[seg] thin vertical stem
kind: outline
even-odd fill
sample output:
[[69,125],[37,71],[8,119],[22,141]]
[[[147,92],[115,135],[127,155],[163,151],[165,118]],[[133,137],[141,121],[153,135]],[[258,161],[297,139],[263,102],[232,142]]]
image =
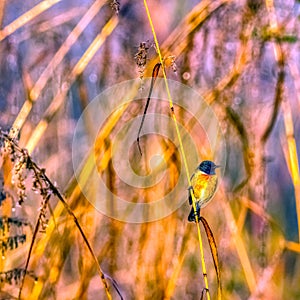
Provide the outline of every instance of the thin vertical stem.
[[[175,114],[174,109],[173,103],[170,91],[166,74],[165,70],[164,61],[160,49],[156,34],[150,13],[146,0],[144,0],[144,4],[149,22],[152,32],[154,39],[155,45],[159,56],[160,62],[162,66],[162,71],[165,83],[167,93],[172,117],[175,127],[183,160],[188,181],[189,186],[191,186],[190,175],[188,167],[185,153],[178,125]],[[196,218],[197,230],[198,234],[199,246],[201,258],[202,267],[203,275],[205,286],[206,291],[207,299],[210,300],[210,295],[208,285],[207,273],[206,268],[203,249],[203,245],[201,235],[199,222],[198,217],[196,211],[195,197],[192,189],[189,189],[191,194],[193,207]]]

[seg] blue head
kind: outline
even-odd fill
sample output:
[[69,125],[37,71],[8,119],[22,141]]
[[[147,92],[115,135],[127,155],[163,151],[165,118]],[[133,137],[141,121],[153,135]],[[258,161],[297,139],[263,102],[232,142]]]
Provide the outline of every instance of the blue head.
[[198,167],[198,169],[208,175],[214,175],[216,174],[215,171],[216,168],[221,167],[219,166],[214,164],[214,162],[210,161],[206,160],[208,161],[202,161]]

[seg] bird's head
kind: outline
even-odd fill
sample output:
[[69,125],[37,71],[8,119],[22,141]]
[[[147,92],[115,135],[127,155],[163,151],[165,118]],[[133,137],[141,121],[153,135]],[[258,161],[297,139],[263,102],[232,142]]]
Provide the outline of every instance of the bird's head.
[[216,174],[215,171],[215,169],[220,167],[219,165],[215,165],[215,163],[211,161],[205,160],[207,161],[202,161],[198,167],[199,170],[204,173],[208,175],[212,175]]

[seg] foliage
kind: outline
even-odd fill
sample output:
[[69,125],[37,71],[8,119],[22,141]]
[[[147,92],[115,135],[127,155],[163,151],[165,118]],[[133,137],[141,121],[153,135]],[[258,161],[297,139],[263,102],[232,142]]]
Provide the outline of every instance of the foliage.
[[[108,217],[96,211],[90,200],[96,195],[95,183],[90,180],[92,154],[88,152],[78,171],[89,189],[90,198],[83,194],[74,175],[72,160],[72,138],[79,117],[94,97],[114,84],[139,77],[140,87],[148,95],[149,87],[143,83],[160,61],[144,6],[138,1],[87,1],[54,0],[50,1],[2,1],[0,5],[0,111],[1,141],[0,174],[0,248],[2,256],[0,263],[0,298],[18,298],[19,287],[23,286],[21,299],[102,299],[106,298],[145,299],[198,299],[205,294],[196,226],[187,222],[188,202],[164,219],[142,224],[125,223]],[[254,1],[209,0],[205,1],[148,1],[161,52],[167,78],[186,84],[199,92],[217,115],[226,143],[227,158],[219,182],[219,188],[212,202],[200,212],[214,235],[221,271],[215,272],[209,245],[203,238],[204,254],[211,297],[216,298],[220,277],[223,299],[296,299],[299,295],[300,180],[298,159],[300,86],[299,59],[299,5],[293,1]],[[112,160],[115,138],[128,121],[143,114],[148,96],[144,100],[130,102],[109,116],[98,133],[93,147],[98,174],[112,193],[100,196],[108,202],[110,211],[117,210],[115,199],[119,196],[132,203],[150,203],[175,188],[181,171],[185,173],[173,124],[166,129],[173,138],[169,140],[153,135],[141,135],[139,140],[143,153],[142,158],[135,143],[128,153],[129,164],[140,177],[153,172],[152,158],[159,153],[163,158],[165,168],[160,185],[143,189],[134,189],[123,182]],[[199,154],[199,161],[212,157],[207,139],[196,119],[197,111],[192,115],[176,106],[174,110],[178,123],[184,126],[190,134]],[[168,116],[172,113],[168,104],[151,100],[147,114],[160,113]],[[85,135],[94,136],[93,120],[84,119]],[[88,145],[82,145],[78,151],[86,151]],[[127,171],[120,162],[121,173]],[[133,139],[139,134],[138,124]]]

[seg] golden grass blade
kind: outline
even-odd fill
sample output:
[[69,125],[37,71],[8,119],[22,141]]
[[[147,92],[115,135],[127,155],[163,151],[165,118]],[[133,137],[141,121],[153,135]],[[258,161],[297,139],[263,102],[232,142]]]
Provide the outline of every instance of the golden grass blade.
[[67,24],[76,18],[82,16],[85,12],[84,8],[79,7],[75,7],[67,11],[62,12],[62,13],[55,16],[50,20],[46,20],[37,25],[39,26],[38,27],[34,33],[29,30],[23,33],[21,34],[23,35],[18,36],[18,41],[21,42],[28,40],[33,37],[36,33],[41,33],[46,32],[52,30],[56,27],[66,24]]
[[300,105],[300,73],[297,67],[294,63],[290,62],[289,61],[288,66],[290,71],[294,82],[294,87],[295,85],[296,92],[298,103],[298,108]]
[[112,32],[116,27],[118,23],[117,17],[112,17],[106,24],[103,28],[100,34],[98,34],[89,47],[75,66],[72,70],[70,75],[64,85],[66,88],[59,91],[54,98],[52,102],[46,111],[42,119],[38,124],[35,129],[27,143],[26,148],[30,154],[37,144],[47,128],[49,123],[64,102],[70,86],[75,81],[76,77],[82,73],[88,64],[99,49],[102,46],[106,39]]
[[6,5],[6,0],[2,0],[1,2],[0,0],[0,28],[2,28],[3,19]]
[[243,205],[240,210],[239,215],[237,222],[237,228],[239,233],[241,233],[243,228],[245,224],[246,218],[248,212],[248,208],[244,205]]
[[[53,30],[53,28],[66,24],[77,17],[79,17],[86,13],[85,8],[81,7],[75,7],[67,10],[55,16],[50,20],[47,19],[39,24],[39,28],[37,28],[37,31],[41,33],[46,32],[50,30]],[[79,23],[77,23],[76,28],[78,24]]]
[[300,244],[292,241],[285,241],[285,245],[284,245],[286,249],[287,249],[294,252],[300,253]]
[[[300,243],[300,186],[299,163],[297,149],[294,132],[294,127],[293,123],[291,106],[288,99],[282,102],[282,106],[286,137],[288,150],[288,158],[287,163],[289,167],[295,191],[296,209],[298,224],[298,239]],[[275,11],[274,4],[273,0],[266,0],[266,6],[268,10],[270,19],[270,25],[272,33],[276,33],[279,32],[279,27]],[[279,42],[274,42],[273,46],[275,58],[279,67],[283,64],[284,60],[284,56],[282,48]]]
[[292,117],[292,113],[290,103],[287,99],[286,101],[283,101],[282,106],[283,114],[284,118],[285,132],[287,142],[288,152],[288,163],[290,167],[289,169],[294,186],[295,197],[296,203],[296,209],[298,220],[298,226],[299,242],[300,240],[300,219],[299,221],[300,215],[300,185],[299,166],[299,162],[297,152],[297,147],[295,138],[293,121]]
[[[292,122],[291,115],[290,107],[286,102],[285,105],[282,105],[284,113],[285,131],[286,129],[285,135],[286,141],[281,141],[281,144],[283,151],[285,159],[294,187],[294,192],[296,204],[296,211],[298,222],[298,233],[300,230],[300,222],[299,218],[300,214],[300,191],[299,168],[299,164],[296,144]],[[288,136],[288,132],[293,133]],[[299,240],[300,242],[300,235]]]
[[243,269],[247,284],[251,294],[255,292],[257,286],[256,281],[255,274],[251,265],[249,257],[244,243],[242,238],[240,234],[233,214],[225,193],[221,187],[221,195],[224,200],[222,203],[223,209],[226,219],[226,223],[229,224],[229,229],[231,233],[233,242],[235,246],[237,253]]
[[62,0],[44,0],[22,15],[14,21],[6,26],[1,30],[0,31],[0,41],[1,41],[14,32],[18,29],[34,19],[36,17],[57,3],[61,1]]
[[164,300],[167,300],[172,299],[171,298],[174,293],[174,292],[178,278],[184,262],[185,257],[191,246],[189,242],[190,238],[190,235],[191,231],[189,230],[189,226],[187,226],[185,231],[183,235],[183,238],[180,251],[178,256],[176,259],[176,264],[174,268],[171,276],[168,282],[165,293]]
[[118,23],[118,17],[114,16],[107,22],[101,31],[101,32],[93,41],[89,47],[81,58],[73,69],[71,73],[71,78],[74,78],[83,72],[87,65],[96,53],[113,31],[116,27]]
[[220,266],[219,263],[217,247],[212,231],[208,223],[204,217],[200,216],[200,220],[202,223],[204,227],[206,233],[210,248],[213,259],[213,261],[215,268],[217,276],[218,288],[218,299],[222,299],[221,280]]
[[28,98],[23,105],[19,114],[14,121],[13,128],[21,128],[26,120],[30,112],[32,107],[32,103],[36,101],[42,91],[52,75],[54,71],[64,58],[70,49],[78,39],[81,34],[96,15],[105,3],[105,1],[101,0],[96,0],[93,4],[84,15],[68,36],[49,63],[42,73],[37,81],[34,85],[29,94]]

